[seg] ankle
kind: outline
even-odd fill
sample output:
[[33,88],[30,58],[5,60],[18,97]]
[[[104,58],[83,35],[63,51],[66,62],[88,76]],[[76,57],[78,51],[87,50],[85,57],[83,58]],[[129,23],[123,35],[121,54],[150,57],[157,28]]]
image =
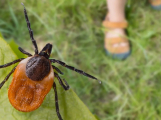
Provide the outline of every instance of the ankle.
[[108,20],[114,22],[121,22],[126,21],[126,19],[124,13],[118,13],[120,12],[113,14],[115,13],[108,13]]

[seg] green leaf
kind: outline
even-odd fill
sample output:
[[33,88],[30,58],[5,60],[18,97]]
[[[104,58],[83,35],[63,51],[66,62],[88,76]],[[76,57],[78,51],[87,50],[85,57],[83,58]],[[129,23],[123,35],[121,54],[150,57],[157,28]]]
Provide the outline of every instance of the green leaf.
[[3,38],[2,33],[0,33],[0,38]]
[[[43,104],[36,110],[32,112],[28,112],[26,113],[18,111],[12,107],[12,106],[9,102],[7,92],[9,85],[11,82],[12,77],[10,77],[10,78],[1,89],[0,92],[0,119],[3,120],[59,120],[56,113],[55,106],[55,102],[54,91],[52,88],[51,90],[44,100]],[[94,115],[93,115],[73,91],[74,90],[70,89],[67,91],[64,90],[59,84],[57,79],[54,79],[56,83],[57,87],[59,103],[60,114],[62,115],[63,120],[97,120]],[[1,38],[0,39],[0,65],[10,62],[16,59],[17,59],[17,57],[8,44]],[[0,81],[2,81],[14,66],[13,64],[11,67],[4,68],[0,69]]]
[[24,54],[19,51],[18,46],[14,41],[15,40],[11,40],[7,43],[9,44],[11,48],[18,57],[19,58],[24,58],[26,56]]

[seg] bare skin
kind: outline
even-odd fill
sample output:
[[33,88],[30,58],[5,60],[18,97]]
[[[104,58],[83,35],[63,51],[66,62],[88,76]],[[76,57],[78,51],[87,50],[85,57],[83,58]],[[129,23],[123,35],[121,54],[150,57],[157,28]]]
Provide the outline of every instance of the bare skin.
[[[125,14],[125,7],[127,0],[107,0],[108,14],[106,17],[107,17],[109,21],[114,22],[121,22],[126,21]],[[117,28],[113,29],[107,32],[106,34],[106,38],[111,38],[115,37],[126,36],[125,30],[120,28]]]

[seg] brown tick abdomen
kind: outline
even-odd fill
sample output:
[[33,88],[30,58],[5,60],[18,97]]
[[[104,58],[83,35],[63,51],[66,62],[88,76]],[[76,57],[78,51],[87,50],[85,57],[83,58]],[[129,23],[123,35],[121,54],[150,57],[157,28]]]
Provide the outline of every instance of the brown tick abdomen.
[[26,67],[27,61],[32,57],[29,57],[20,62],[15,71],[13,75],[13,78],[11,83],[9,87],[8,94],[8,96],[9,100],[13,107],[20,111],[25,112],[29,112],[34,110],[38,108],[42,103],[45,97],[51,89],[54,81],[54,75],[52,67],[51,68],[49,73],[43,80],[39,81],[34,81],[30,79],[26,76]]

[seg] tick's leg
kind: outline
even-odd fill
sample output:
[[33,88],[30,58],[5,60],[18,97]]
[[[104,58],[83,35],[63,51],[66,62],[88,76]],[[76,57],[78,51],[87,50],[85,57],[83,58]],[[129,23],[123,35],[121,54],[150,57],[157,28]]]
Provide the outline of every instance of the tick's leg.
[[58,98],[56,86],[55,82],[54,81],[53,86],[55,94],[55,104],[57,115],[59,119],[59,120],[63,120],[60,114],[59,109]]
[[61,65],[71,70],[78,72],[78,73],[88,77],[99,81],[100,84],[102,82],[93,76],[89,74],[84,72],[84,71],[77,69],[71,66],[67,65],[63,62],[58,60],[52,59],[50,59],[51,62],[60,64]]
[[54,69],[59,73],[63,75],[63,71],[62,73],[56,66],[52,65],[53,69]]
[[65,86],[62,80],[57,73],[54,72],[55,77],[57,78],[61,86],[66,90],[68,90],[70,88],[67,82],[63,79],[66,85]]
[[12,62],[2,65],[0,65],[0,69],[1,68],[7,67],[18,62],[22,61],[24,58],[22,58],[17,60],[16,60]]
[[27,56],[32,56],[32,55],[24,50],[20,47],[17,48],[24,54],[29,55]]
[[24,7],[24,13],[27,24],[28,29],[29,31],[30,37],[35,48],[35,54],[38,54],[38,49],[36,41],[33,36],[33,31],[30,26],[30,22],[28,17],[27,12],[23,3],[21,3]]
[[6,77],[0,84],[0,90],[1,88],[4,84],[9,78],[11,74],[15,71],[16,67],[15,66],[12,70]]

